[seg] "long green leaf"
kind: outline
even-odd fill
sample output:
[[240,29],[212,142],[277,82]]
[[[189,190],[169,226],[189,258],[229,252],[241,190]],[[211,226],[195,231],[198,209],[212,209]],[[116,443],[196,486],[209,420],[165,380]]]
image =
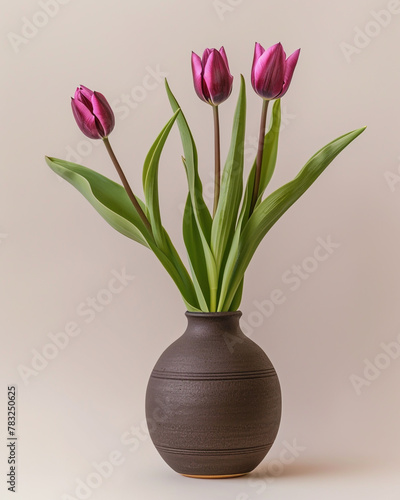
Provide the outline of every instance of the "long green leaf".
[[[102,217],[117,231],[151,249],[155,254],[172,278],[180,291],[187,308],[193,311],[198,311],[199,307],[195,291],[191,279],[178,256],[174,254],[174,250],[167,234],[165,233],[166,240],[170,246],[170,254],[167,255],[157,247],[153,236],[147,229],[134,208],[124,188],[120,185],[100,174],[80,165],[54,158],[46,157],[46,162],[52,170],[73,185],[91,204]],[[145,204],[138,198],[141,207],[145,210]]]
[[[124,188],[120,185],[100,174],[83,166],[74,163],[51,157],[46,157],[46,161],[49,167],[56,173],[75,187],[92,205],[101,216],[115,229],[124,235],[149,248],[148,240],[151,236],[149,232],[133,206]],[[140,200],[138,200],[143,210],[145,209],[144,203]]]
[[230,305],[229,310],[230,311],[236,311],[239,309],[242,298],[243,291],[244,285],[244,278],[243,278],[240,283],[238,287],[234,297]]
[[226,249],[230,246],[236,224],[240,202],[242,196],[243,184],[244,144],[245,135],[246,107],[246,98],[245,81],[241,74],[241,86],[237,105],[234,117],[231,145],[223,171],[221,182],[221,188],[219,200],[217,208],[212,225],[211,238],[211,248],[215,258],[218,272],[220,271],[221,266]]
[[[201,230],[207,242],[210,242],[212,220],[211,215],[204,201],[202,185],[198,171],[198,160],[197,149],[191,132],[186,119],[181,110],[177,118],[177,122],[181,138],[184,154],[186,171],[191,199],[195,209],[196,216]],[[171,107],[174,113],[181,108],[180,107],[169,86],[167,80],[165,83],[167,93]]]
[[[229,304],[229,309],[223,309],[230,284],[231,278],[236,266],[240,248],[241,234],[242,233],[241,229],[243,220],[243,215],[240,219],[232,240],[229,252],[225,263],[220,290],[220,294],[217,311],[230,310],[233,302],[235,306],[240,303],[241,295],[240,287],[238,284]],[[242,282],[245,274],[243,272]]]
[[[178,109],[163,129],[152,146],[145,160],[143,170],[143,184],[146,203],[154,237],[156,244],[170,259],[180,273],[183,272],[182,279],[187,280],[187,272],[174,246],[162,224],[159,202],[158,181],[158,174],[160,157],[166,141],[180,110]],[[195,291],[202,309],[204,309],[204,299],[199,293],[198,283],[194,275],[194,285]]]
[[152,146],[145,160],[143,168],[143,187],[151,225],[153,233],[157,246],[165,252],[167,249],[167,243],[165,239],[165,232],[162,225],[159,202],[158,181],[158,174],[160,157],[166,141],[180,110],[177,110],[161,132]]
[[189,262],[194,284],[201,309],[205,312],[209,312],[210,296],[210,292],[208,280],[207,265],[203,249],[202,241],[199,233],[193,211],[190,194],[189,194],[186,202],[183,220],[183,237],[186,248],[192,250],[187,252]]
[[221,294],[218,310],[225,311],[229,309],[234,296],[255,251],[266,234],[277,221],[305,192],[340,152],[364,131],[365,127],[344,135],[333,141],[317,152],[306,164],[294,179],[271,194],[257,207],[244,227],[241,234],[237,256],[233,272],[224,276],[224,296]]
[[[263,195],[271,179],[274,172],[277,158],[279,136],[281,121],[281,102],[278,98],[274,103],[269,128],[265,136],[264,141],[263,154],[260,179],[259,194],[256,204],[256,208],[260,203]],[[256,159],[255,159],[247,181],[244,200],[242,205],[241,216],[243,212],[243,221],[247,221],[249,217],[250,206],[252,197],[256,166]]]
[[[181,137],[184,154],[184,160],[186,173],[187,177],[192,210],[185,210],[184,218],[194,217],[196,223],[195,225],[189,220],[184,220],[184,229],[198,233],[190,236],[186,233],[185,243],[187,247],[189,258],[192,264],[202,260],[201,252],[203,254],[206,265],[210,298],[209,307],[209,311],[215,311],[216,307],[218,280],[218,276],[217,269],[214,257],[210,247],[211,227],[212,221],[210,213],[204,201],[202,193],[202,186],[198,171],[198,161],[195,143],[184,114],[180,112],[177,118],[177,122]],[[169,100],[173,111],[176,112],[180,107],[166,81],[166,88]],[[201,246],[192,244],[193,241],[201,241]],[[198,279],[201,273],[194,268],[194,270]]]
[[[274,172],[277,158],[279,134],[281,119],[281,110],[280,101],[279,99],[274,102],[269,129],[266,134],[264,140],[264,150],[260,179],[259,196],[256,203],[256,207],[260,204],[264,193]],[[240,235],[246,221],[248,220],[254,183],[256,164],[256,158],[248,177],[237,227]],[[224,276],[229,275],[232,271],[235,264],[239,242],[239,237],[232,239],[230,251],[224,264]],[[243,278],[230,305],[230,310],[236,310],[239,308],[243,291]],[[227,283],[223,276],[221,286],[226,288]],[[226,290],[222,290],[222,294],[226,295]]]

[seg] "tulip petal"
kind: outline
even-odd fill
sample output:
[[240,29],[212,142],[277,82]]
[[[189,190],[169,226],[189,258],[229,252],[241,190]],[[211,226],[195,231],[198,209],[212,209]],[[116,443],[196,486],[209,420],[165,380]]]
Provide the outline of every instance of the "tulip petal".
[[203,71],[203,91],[207,89],[209,93],[209,101],[214,105],[219,105],[228,98],[231,92],[232,88],[233,77],[227,68],[224,60],[219,51],[214,48],[208,58],[208,59]]
[[274,99],[282,90],[284,81],[285,63],[285,58],[283,49],[281,44],[279,43],[267,49],[260,57],[255,64],[254,71],[254,88],[257,93],[265,99]]
[[202,61],[202,67],[204,68],[207,61],[213,49],[206,48],[203,53],[201,61]]
[[90,89],[81,85],[76,89],[75,95],[74,98],[81,102],[91,111],[92,111],[92,107],[91,100],[93,93]]
[[262,45],[257,42],[255,43],[254,56],[257,61],[265,51],[265,50],[262,46]]
[[223,59],[226,65],[228,72],[230,72],[229,65],[225,50],[223,46],[222,46],[219,51],[219,52]]
[[209,102],[204,96],[202,86],[202,62],[199,56],[193,52],[192,53],[191,61],[192,69],[193,79],[195,91],[199,98],[205,102]]
[[100,134],[104,137],[108,136],[114,128],[115,124],[115,117],[113,111],[111,107],[106,99],[103,94],[95,91],[93,95],[91,100],[93,108],[93,113],[95,117],[96,117],[104,132],[104,134]]
[[97,128],[96,121],[95,117],[90,111],[82,102],[77,99],[72,98],[71,103],[72,111],[78,126],[83,133],[88,137],[92,139],[100,139],[101,136]]
[[257,61],[265,51],[265,50],[257,41],[255,44],[253,60],[251,74],[251,82],[254,89],[255,89],[254,69]]
[[286,60],[285,67],[284,83],[282,89],[282,90],[278,97],[282,97],[287,91],[290,85],[295,68],[297,64],[300,53],[300,49],[299,49],[289,56],[290,57]]
[[79,91],[90,101],[92,96],[94,92],[88,88],[82,85],[79,86]]

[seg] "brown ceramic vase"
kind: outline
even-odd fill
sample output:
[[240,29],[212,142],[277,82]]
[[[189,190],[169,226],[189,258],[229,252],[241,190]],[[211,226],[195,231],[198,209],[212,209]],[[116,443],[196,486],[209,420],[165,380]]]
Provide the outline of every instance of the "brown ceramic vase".
[[157,362],[151,374],[146,393],[146,417],[151,438],[160,455],[173,470],[186,476],[215,478],[242,475],[251,471],[263,460],[273,443],[278,431],[281,415],[281,393],[278,377],[272,364],[262,349],[241,331],[239,323],[241,311],[221,313],[196,313],[186,312],[188,323],[185,333],[167,348]]

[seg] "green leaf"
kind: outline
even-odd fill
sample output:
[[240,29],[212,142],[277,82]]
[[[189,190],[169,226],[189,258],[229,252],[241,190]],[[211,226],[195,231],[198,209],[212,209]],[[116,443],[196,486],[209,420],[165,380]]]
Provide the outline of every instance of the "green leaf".
[[162,225],[159,202],[158,179],[158,174],[160,157],[166,141],[180,110],[178,109],[163,129],[152,146],[145,160],[143,168],[143,186],[146,204],[148,208],[148,212],[151,225],[156,244],[161,249],[165,251],[168,247],[165,238],[165,231]]
[[266,198],[255,210],[241,232],[240,237],[235,234],[239,241],[236,257],[232,255],[228,260],[235,261],[232,270],[224,276],[224,295],[221,294],[218,310],[227,311],[230,306],[253,255],[259,244],[270,229],[279,219],[305,192],[340,152],[364,131],[365,127],[344,135],[333,141],[317,152],[306,164],[296,177],[291,181],[278,189]]
[[246,109],[246,99],[245,84],[243,76],[241,74],[241,86],[237,105],[234,117],[231,145],[223,171],[221,182],[221,188],[219,200],[217,208],[212,225],[211,238],[211,248],[214,255],[218,272],[220,270],[226,250],[230,245],[236,225],[240,201],[242,196],[243,184],[244,147],[245,133]]
[[[147,207],[155,241],[158,247],[169,256],[179,273],[184,269],[184,273],[181,277],[185,280],[188,279],[187,272],[177,252],[163,226],[162,226],[159,202],[158,181],[158,174],[160,157],[166,141],[176,119],[181,110],[178,109],[163,129],[152,146],[145,160],[143,170],[143,185]],[[204,307],[204,297],[198,293],[199,289],[196,277],[194,275],[194,286],[198,300],[202,305],[202,310]]]
[[244,283],[244,278],[243,278],[240,283],[239,285],[229,308],[229,311],[236,311],[239,309],[242,298]]
[[[231,243],[229,252],[225,263],[221,285],[220,290],[220,295],[217,310],[218,311],[230,310],[232,306],[230,304],[228,309],[223,309],[227,294],[228,294],[228,288],[230,285],[230,279],[235,269],[237,262],[239,251],[240,246],[241,230],[242,225],[243,217],[241,217],[235,232]],[[237,301],[240,305],[240,297],[236,296],[237,289],[231,298],[231,302],[233,302],[235,296],[235,304],[238,308]],[[237,293],[240,295],[240,292]],[[237,288],[239,289],[239,285]]]
[[[260,204],[263,195],[271,179],[274,172],[277,158],[279,136],[281,121],[281,102],[278,98],[274,103],[270,122],[270,126],[265,136],[264,141],[263,154],[260,180],[259,195],[255,207],[256,207]],[[242,207],[241,214],[244,210],[243,220],[247,221],[249,217],[256,167],[256,159],[255,159],[249,175],[245,191],[245,197]]]
[[[275,169],[277,157],[279,135],[281,119],[281,110],[280,101],[279,99],[274,102],[269,129],[265,135],[264,142],[263,156],[260,180],[259,196],[255,206],[256,207],[261,203],[262,197],[267,187]],[[236,229],[237,233],[233,239],[230,248],[229,253],[223,268],[224,272],[221,282],[221,297],[225,298],[229,281],[228,277],[232,274],[236,261],[239,244],[239,236],[249,216],[252,195],[254,183],[256,164],[256,159],[255,159],[247,181],[240,214]],[[243,279],[242,279],[230,306],[229,310],[236,310],[239,308],[243,291]],[[223,304],[223,298],[219,303],[219,309]]]
[[[185,165],[191,199],[195,209],[196,219],[207,242],[210,240],[212,220],[211,215],[204,201],[202,193],[202,184],[198,172],[198,158],[196,146],[191,132],[182,110],[177,117],[177,122],[181,138],[184,153]],[[180,107],[169,86],[166,80],[165,84],[167,93],[173,112],[176,112]]]
[[183,236],[185,245],[187,249],[190,249],[190,253],[188,250],[188,258],[195,288],[199,302],[202,311],[209,312],[210,294],[207,271],[207,265],[200,235],[197,226],[193,211],[190,194],[189,194],[186,202],[183,220]]
[[[185,169],[187,177],[192,210],[185,210],[184,218],[194,217],[196,224],[192,224],[191,220],[184,220],[184,227],[193,232],[193,236],[189,236],[186,232],[186,241],[189,260],[193,263],[199,260],[199,252],[203,252],[206,265],[210,298],[208,310],[212,311],[216,311],[216,306],[218,282],[218,275],[215,260],[210,247],[210,242],[212,219],[209,211],[204,201],[202,193],[202,186],[198,171],[198,164],[197,151],[194,140],[185,117],[181,111],[177,118],[177,122],[181,137],[184,154],[184,159]],[[175,113],[180,107],[166,81],[166,88],[171,107]],[[201,247],[193,246],[195,241],[201,241]],[[200,271],[196,269],[194,271],[199,280]]]
[[[102,217],[117,231],[151,249],[155,254],[172,278],[180,291],[187,308],[192,311],[198,311],[199,307],[192,281],[176,253],[166,232],[164,236],[169,250],[169,256],[157,247],[153,236],[148,230],[133,206],[124,188],[120,185],[98,173],[80,165],[54,158],[46,157],[46,161],[52,170],[73,185],[91,204]],[[140,205],[145,212],[145,204],[137,198]]]
[[[115,229],[124,235],[149,248],[148,240],[150,234],[140,217],[134,208],[124,188],[120,185],[100,174],[80,165],[51,157],[46,157],[46,162],[52,170],[75,187],[92,205],[103,218]],[[143,210],[145,210],[145,206],[143,202],[138,200]]]
[[[164,228],[164,238],[167,244],[166,253],[168,261],[163,264],[176,284],[180,284],[178,286],[184,299],[186,306],[190,312],[199,312],[203,308],[199,309],[199,302],[193,282],[184,265],[168,234]],[[155,251],[152,247],[154,252],[158,257],[162,263],[162,259],[163,253]],[[174,279],[174,270],[176,270],[179,276]],[[170,263],[172,264],[171,272],[169,271]]]
[[277,159],[279,137],[281,122],[281,100],[277,99],[274,103],[272,113],[269,130],[265,136],[260,181],[259,194],[256,206],[260,203],[263,195],[273,175]]
[[[259,197],[256,203],[256,207],[258,206],[273,174],[276,164],[281,117],[281,113],[280,98],[274,102],[269,129],[264,138],[264,151],[262,163],[259,192]],[[242,206],[237,226],[238,232],[236,238],[229,238],[230,244],[227,245],[229,252],[224,258],[221,268],[225,271],[220,278],[223,298],[226,295],[228,282],[225,277],[231,273],[235,265],[237,252],[239,243],[239,236],[242,229],[249,216],[251,202],[254,183],[256,164],[256,157],[249,174],[243,199]],[[240,284],[233,299],[229,310],[237,310],[240,306],[243,290],[243,278]],[[218,310],[220,310],[221,302],[220,300]]]

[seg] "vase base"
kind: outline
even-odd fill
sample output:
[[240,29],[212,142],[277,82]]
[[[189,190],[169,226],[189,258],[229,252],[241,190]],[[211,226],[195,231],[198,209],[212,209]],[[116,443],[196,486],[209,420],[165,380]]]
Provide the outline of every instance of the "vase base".
[[235,474],[221,475],[198,475],[180,474],[183,476],[192,478],[203,479],[225,479],[230,478],[243,476],[249,473],[246,472],[244,473]]

